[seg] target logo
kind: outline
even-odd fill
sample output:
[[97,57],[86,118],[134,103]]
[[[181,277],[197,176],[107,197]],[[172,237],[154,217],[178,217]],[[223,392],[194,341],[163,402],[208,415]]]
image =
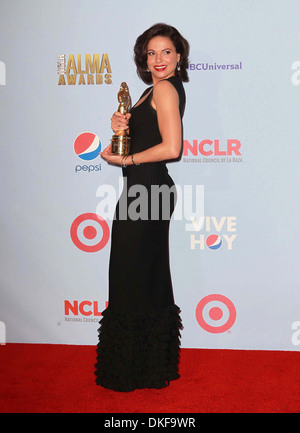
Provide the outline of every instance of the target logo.
[[196,317],[197,321],[202,328],[208,332],[213,333],[222,333],[228,330],[232,327],[235,322],[236,318],[236,310],[234,305],[231,300],[224,296],[219,294],[212,294],[203,298],[198,304],[196,308]]
[[73,222],[71,226],[70,232],[71,238],[76,247],[85,252],[89,252],[91,253],[96,252],[104,248],[109,240],[110,232],[109,227],[106,221],[100,216],[94,213],[85,213],[78,216]]

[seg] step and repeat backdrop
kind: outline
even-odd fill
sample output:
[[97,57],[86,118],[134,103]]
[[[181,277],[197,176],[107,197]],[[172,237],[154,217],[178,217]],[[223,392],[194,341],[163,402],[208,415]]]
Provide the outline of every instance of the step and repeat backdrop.
[[110,117],[118,107],[117,94],[121,81],[127,81],[133,104],[147,87],[137,76],[133,58],[133,47],[137,37],[154,23],[163,22],[174,25],[190,43],[189,83],[184,83],[187,99],[184,124],[182,160],[167,164],[179,192],[179,199],[170,230],[170,258],[175,300],[180,307],[183,322],[182,347],[269,350],[300,350],[299,186],[300,136],[300,4],[298,0],[226,0],[150,0],[145,3],[139,1],[77,0],[18,0],[14,1],[2,0],[0,17],[1,179],[1,294],[0,317],[1,342],[96,345],[98,322],[108,301],[108,271],[112,217],[115,204],[122,189],[121,169],[107,164],[98,154],[111,140]]

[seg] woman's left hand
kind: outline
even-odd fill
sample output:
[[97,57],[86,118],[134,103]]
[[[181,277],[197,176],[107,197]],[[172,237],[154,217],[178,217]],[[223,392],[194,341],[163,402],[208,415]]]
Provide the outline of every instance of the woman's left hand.
[[117,165],[121,165],[123,158],[123,156],[111,153],[111,145],[109,145],[102,151],[104,152],[100,152],[100,156],[108,162],[108,163]]

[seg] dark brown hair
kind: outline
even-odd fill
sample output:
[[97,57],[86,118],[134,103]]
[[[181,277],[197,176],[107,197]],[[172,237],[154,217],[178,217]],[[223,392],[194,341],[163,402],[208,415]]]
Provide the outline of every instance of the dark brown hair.
[[147,49],[149,41],[156,36],[161,36],[168,37],[172,42],[176,50],[176,52],[180,54],[180,70],[175,69],[175,75],[180,77],[181,81],[188,82],[189,80],[187,70],[188,66],[189,44],[185,38],[184,39],[177,29],[169,25],[163,23],[159,23],[152,26],[137,38],[134,48],[134,60],[137,67],[137,75],[147,84],[152,84],[152,79],[151,72],[147,71]]

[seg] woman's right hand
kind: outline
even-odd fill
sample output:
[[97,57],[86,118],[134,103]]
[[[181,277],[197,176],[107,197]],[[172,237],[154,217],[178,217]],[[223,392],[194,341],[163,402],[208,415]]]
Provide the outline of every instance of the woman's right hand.
[[111,119],[111,127],[114,132],[115,132],[119,130],[124,130],[128,129],[128,125],[129,119],[131,116],[130,112],[124,115],[118,111],[116,111],[113,115]]

